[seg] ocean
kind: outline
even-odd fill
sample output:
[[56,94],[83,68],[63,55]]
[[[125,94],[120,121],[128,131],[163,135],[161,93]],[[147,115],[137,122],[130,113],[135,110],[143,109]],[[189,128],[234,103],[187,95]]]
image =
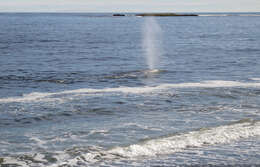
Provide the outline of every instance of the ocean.
[[260,165],[260,28],[260,13],[212,14],[202,14],[198,17],[137,17],[130,15],[123,17],[114,17],[110,14],[64,13],[0,13],[0,166],[7,167],[20,166],[24,167],[115,166],[239,166]]

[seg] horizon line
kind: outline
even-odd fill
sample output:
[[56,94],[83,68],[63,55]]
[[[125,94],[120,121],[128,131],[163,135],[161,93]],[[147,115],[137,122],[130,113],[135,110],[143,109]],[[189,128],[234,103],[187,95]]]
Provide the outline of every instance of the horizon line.
[[85,11],[0,11],[0,13],[47,13],[45,14],[52,13],[260,13],[260,11],[248,11],[238,12],[234,11],[230,12],[226,11],[228,12],[216,12],[212,11],[204,12],[161,12],[157,11],[147,12],[123,12],[125,11],[119,12],[121,11],[117,12],[116,11],[112,12],[114,11],[108,12],[104,12],[96,11],[98,12],[88,11],[83,12]]

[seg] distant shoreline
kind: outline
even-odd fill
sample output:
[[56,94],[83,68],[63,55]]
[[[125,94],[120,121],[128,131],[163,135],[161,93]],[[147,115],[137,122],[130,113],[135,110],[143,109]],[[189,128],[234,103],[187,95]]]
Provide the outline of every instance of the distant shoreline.
[[194,12],[173,13],[169,12],[146,12],[141,13],[117,12],[112,12],[108,13],[102,12],[95,12],[97,13],[91,12],[0,12],[0,16],[5,15],[19,15],[30,16],[35,14],[36,15],[64,15],[77,16],[77,15],[89,17],[125,17],[144,17],[148,16],[155,17],[172,17],[185,16],[183,17],[190,16],[204,16],[211,17],[209,16],[217,17],[232,16],[230,17],[242,16],[251,17],[249,16],[260,17],[260,12],[225,12],[227,13],[221,12],[207,12],[209,13],[203,12],[200,13]]
[[195,15],[204,14],[260,14],[260,10],[259,12],[179,12],[175,13],[169,12],[122,12],[89,12],[71,11],[0,11],[0,14],[34,14],[32,13],[39,14],[123,14],[127,15],[148,14],[165,14],[170,13],[179,15],[186,14],[197,14]]
[[[141,13],[137,14],[134,14],[134,16],[139,16],[143,17],[148,16],[163,17],[167,17],[178,16],[200,16],[197,14],[193,14],[189,13],[191,14],[186,14],[182,13],[184,14],[170,13]],[[127,14],[120,13],[117,13],[113,14],[113,16],[127,16]]]
[[136,14],[136,16],[144,16],[142,17],[147,16],[153,16],[162,17],[177,16],[200,16],[197,14],[184,14],[170,13],[142,13],[140,14]]

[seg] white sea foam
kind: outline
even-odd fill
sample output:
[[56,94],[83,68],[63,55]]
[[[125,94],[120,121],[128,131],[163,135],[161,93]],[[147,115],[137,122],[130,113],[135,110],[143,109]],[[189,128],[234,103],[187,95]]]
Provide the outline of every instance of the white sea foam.
[[28,167],[29,165],[25,162],[15,159],[17,158],[10,157],[6,157],[5,156],[3,165],[8,164],[19,164],[20,167]]
[[23,95],[22,97],[12,97],[4,98],[0,99],[0,102],[6,103],[9,102],[26,102],[31,101],[40,100],[47,97],[52,95],[56,93],[46,93],[34,92],[32,93]]
[[[95,89],[87,88],[72,90],[63,91],[54,93],[42,93],[36,92],[28,94],[26,94],[21,97],[14,97],[4,98],[0,99],[0,103],[21,102],[43,101],[48,101],[61,99],[54,96],[61,95],[79,95],[81,94],[88,95],[104,93],[125,93],[140,94],[154,92],[162,90],[176,88],[176,89],[181,88],[212,88],[233,87],[242,87],[246,88],[253,87],[260,87],[260,83],[258,82],[244,82],[230,81],[216,80],[212,80],[210,81],[206,81],[194,83],[186,83],[166,84],[162,84],[155,86],[132,87],[123,87],[111,88]],[[257,80],[256,78],[253,80]]]
[[168,154],[181,151],[184,149],[195,147],[204,147],[210,145],[229,143],[243,139],[260,135],[260,122],[247,119],[230,124],[211,128],[205,128],[198,130],[188,132],[179,134],[175,134],[160,138],[147,140],[139,143],[123,147],[119,146],[108,150],[100,150],[96,152],[92,152],[85,154],[79,156],[69,160],[66,160],[59,164],[55,164],[54,166],[65,165],[75,165],[79,162],[82,164],[88,164],[95,163],[101,160],[105,160],[107,161],[120,158],[134,159],[136,158],[145,156],[152,157],[157,155]]
[[[90,165],[104,160],[108,162],[118,159],[134,159],[142,157],[153,157],[158,155],[169,154],[182,151],[182,150],[195,147],[204,147],[212,145],[221,144],[225,144],[256,136],[260,136],[260,122],[248,119],[245,119],[240,121],[232,123],[232,124],[209,128],[204,128],[188,132],[170,135],[161,137],[154,139],[147,139],[146,141],[142,141],[138,143],[127,146],[120,146],[107,150],[103,150],[100,148],[94,149],[88,153],[82,154],[73,158],[70,157],[67,153],[63,152],[56,152],[56,156],[57,162],[51,165],[52,167],[56,167],[64,165],[74,166],[78,166],[79,163],[83,166],[92,166]],[[5,163],[10,163],[19,164],[22,166],[29,166],[29,165],[21,161],[14,158],[5,157]],[[34,156],[34,158],[42,162],[46,161],[41,154],[38,156]],[[39,166],[45,166],[47,165],[39,164]]]
[[110,131],[108,130],[91,130],[88,135],[93,135],[98,134],[105,135]]
[[36,142],[36,144],[38,147],[46,149],[47,148],[46,144],[48,143],[45,141],[40,139],[40,138],[33,136],[31,136],[30,139]]
[[260,81],[260,78],[251,78],[251,80],[258,81]]
[[246,138],[260,135],[260,122],[246,121],[243,123],[237,123],[232,125],[228,125],[207,129],[202,129],[198,131],[192,131],[187,133],[156,139],[146,141],[146,142],[134,144],[126,147],[118,147],[107,151],[108,154],[119,155],[119,156],[133,158],[141,156],[154,156],[160,154],[167,154],[179,151],[186,148],[191,147],[202,147],[200,146],[219,144],[233,142],[231,141],[236,141],[242,138]]

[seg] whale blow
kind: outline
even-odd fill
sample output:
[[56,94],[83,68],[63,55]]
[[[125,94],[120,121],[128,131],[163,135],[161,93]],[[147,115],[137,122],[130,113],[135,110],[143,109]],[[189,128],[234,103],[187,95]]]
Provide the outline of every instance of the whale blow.
[[158,67],[159,58],[161,55],[162,51],[161,46],[162,32],[161,28],[157,22],[154,17],[146,17],[145,20],[143,28],[143,48],[145,53],[144,53],[147,65],[150,70],[159,68]]

